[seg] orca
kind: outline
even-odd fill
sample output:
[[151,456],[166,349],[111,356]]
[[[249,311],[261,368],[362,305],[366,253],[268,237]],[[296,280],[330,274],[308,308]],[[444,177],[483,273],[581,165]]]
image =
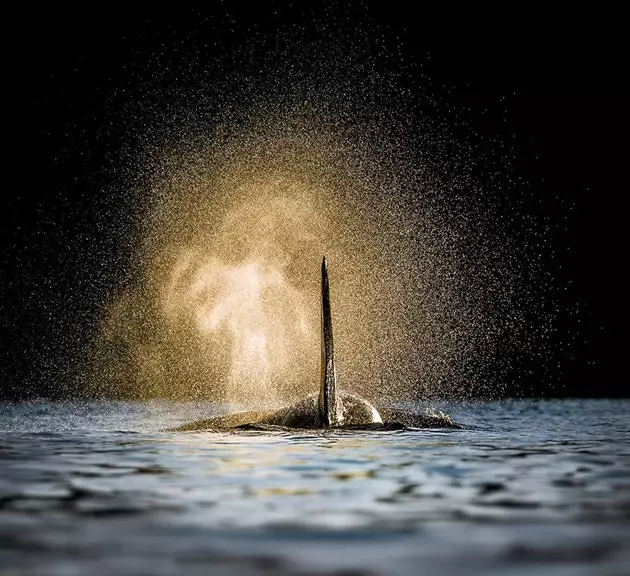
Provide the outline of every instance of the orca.
[[435,413],[417,414],[393,408],[377,408],[367,400],[355,394],[339,390],[337,384],[329,281],[326,257],[324,255],[321,266],[321,376],[319,393],[313,393],[290,405],[276,410],[250,411],[237,412],[204,420],[200,420],[169,429],[175,431],[244,429],[277,427],[294,429],[400,429],[409,427],[432,428],[460,428],[447,415],[440,412]]

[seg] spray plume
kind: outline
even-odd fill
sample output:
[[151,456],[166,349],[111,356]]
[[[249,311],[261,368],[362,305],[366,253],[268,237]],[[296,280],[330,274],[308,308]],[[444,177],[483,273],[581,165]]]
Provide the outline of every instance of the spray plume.
[[[384,82],[365,61],[356,66],[356,49],[335,60],[335,72],[319,64],[305,72],[287,60],[265,76],[264,90],[254,79],[239,87],[227,81],[210,91],[197,72],[188,74],[198,84],[181,83],[175,105],[165,86],[154,86],[143,95],[152,102],[162,89],[165,103],[149,120],[146,111],[140,115],[144,124],[134,175],[139,226],[133,256],[133,269],[107,306],[92,357],[92,387],[108,395],[145,398],[159,396],[237,401],[244,404],[277,403],[317,389],[319,374],[319,263],[324,252],[329,259],[340,387],[371,397],[395,399],[432,395],[471,396],[489,389],[482,369],[504,340],[517,337],[520,313],[514,301],[519,282],[498,224],[475,196],[481,191],[473,178],[473,153],[465,143],[458,147],[448,132],[428,119],[411,121],[394,106],[391,83]],[[381,106],[373,97],[376,92],[384,93],[389,106]]]

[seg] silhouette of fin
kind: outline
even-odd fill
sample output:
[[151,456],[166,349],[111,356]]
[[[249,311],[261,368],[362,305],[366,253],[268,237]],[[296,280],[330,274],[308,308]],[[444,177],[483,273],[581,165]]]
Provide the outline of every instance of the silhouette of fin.
[[342,405],[336,389],[336,374],[334,352],[334,347],[329,284],[326,259],[324,255],[322,262],[321,303],[321,380],[318,404],[321,421],[325,427],[339,426],[343,421],[343,414]]

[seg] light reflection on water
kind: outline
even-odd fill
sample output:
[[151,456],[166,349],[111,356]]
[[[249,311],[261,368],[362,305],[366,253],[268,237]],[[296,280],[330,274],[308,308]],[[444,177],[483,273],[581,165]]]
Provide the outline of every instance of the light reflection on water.
[[522,401],[445,407],[464,430],[304,432],[166,433],[164,428],[203,416],[216,407],[161,403],[41,403],[0,405],[0,567],[33,574],[118,573],[148,574],[197,573],[317,573],[348,569],[380,574],[426,573],[516,573],[565,570],[575,573],[625,573],[630,565],[630,433],[628,401]]

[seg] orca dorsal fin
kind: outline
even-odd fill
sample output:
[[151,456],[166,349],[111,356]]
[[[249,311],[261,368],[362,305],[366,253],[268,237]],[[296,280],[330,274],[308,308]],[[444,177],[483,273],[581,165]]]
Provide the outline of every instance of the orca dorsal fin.
[[341,400],[338,396],[336,388],[336,376],[332,322],[331,313],[329,284],[326,259],[324,255],[321,270],[322,275],[321,286],[321,380],[318,406],[321,420],[325,427],[331,427],[341,424],[343,419],[343,412]]

